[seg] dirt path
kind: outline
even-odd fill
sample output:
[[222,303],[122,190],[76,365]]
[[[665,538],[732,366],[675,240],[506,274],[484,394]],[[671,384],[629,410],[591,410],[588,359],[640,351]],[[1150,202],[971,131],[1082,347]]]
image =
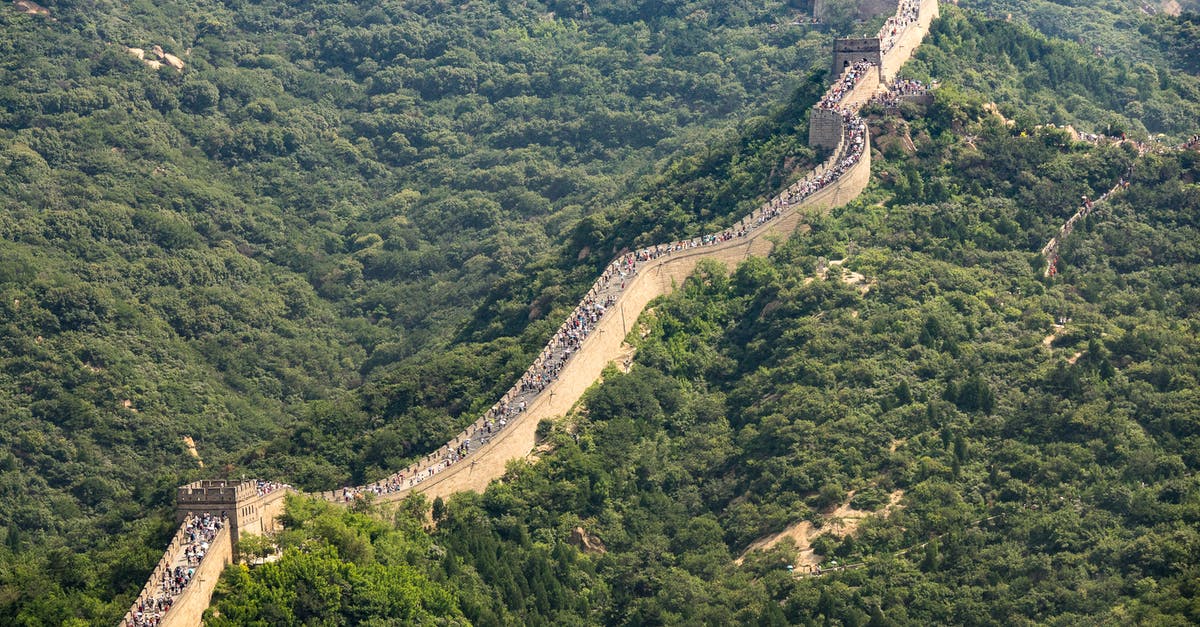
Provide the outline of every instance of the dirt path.
[[1052,324],[1052,332],[1044,337],[1042,341],[1043,346],[1050,348],[1057,337],[1062,330],[1063,326],[1059,324]]

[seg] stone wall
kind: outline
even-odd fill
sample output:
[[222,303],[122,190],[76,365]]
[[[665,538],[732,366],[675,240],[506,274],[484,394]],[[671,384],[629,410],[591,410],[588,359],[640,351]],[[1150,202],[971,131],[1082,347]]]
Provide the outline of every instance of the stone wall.
[[201,480],[180,487],[177,492],[177,521],[182,522],[187,515],[209,513],[228,516],[234,549],[242,534],[265,534],[276,530],[278,526],[277,519],[282,512],[284,498],[289,490],[279,489],[264,495],[259,495],[256,481],[217,480]]
[[217,581],[224,568],[235,560],[237,541],[246,534],[267,534],[280,528],[278,520],[283,511],[287,489],[280,488],[266,494],[259,494],[256,481],[202,480],[180,487],[177,492],[177,520],[180,526],[159,563],[122,622],[122,626],[134,624],[133,611],[156,593],[164,575],[181,561],[181,553],[186,543],[186,524],[190,516],[208,513],[227,517],[226,523],[217,533],[191,579],[159,623],[159,627],[192,627],[200,624],[202,615],[208,605]]
[[133,610],[144,604],[146,600],[154,596],[160,581],[176,562],[180,551],[185,543],[185,527],[181,524],[168,546],[163,556],[152,572],[143,588],[132,604],[131,609],[125,616],[120,625],[133,625]]
[[865,38],[838,38],[834,40],[833,58],[830,76],[835,77],[841,76],[846,69],[861,61],[866,61],[872,63],[879,69],[882,65],[881,43],[879,37],[867,37]]
[[209,605],[216,584],[224,568],[233,562],[232,529],[228,525],[219,531],[213,539],[205,556],[197,567],[195,573],[169,611],[164,616],[158,627],[194,627],[201,624],[203,614]]
[[837,150],[843,133],[843,125],[841,116],[837,111],[815,107],[810,111],[809,134],[808,146]]
[[883,62],[881,68],[881,80],[889,82],[896,77],[900,69],[911,57],[913,53],[928,34],[931,22],[940,15],[938,0],[921,0],[918,13],[917,23],[910,25],[901,36],[897,42],[883,57]]
[[[493,454],[506,451],[506,443],[530,443],[540,420],[565,415],[610,362],[625,354],[623,344],[643,309],[655,298],[671,292],[691,275],[702,260],[715,260],[731,270],[748,257],[768,255],[778,241],[795,232],[805,215],[844,204],[859,196],[869,183],[871,167],[869,132],[861,156],[837,180],[785,210],[771,222],[740,237],[712,245],[682,250],[658,258],[641,267],[608,310],[615,315],[604,315],[560,373],[509,426],[472,454],[470,463],[455,464],[420,484],[417,490],[432,498],[467,490],[481,491],[493,478],[501,476],[509,458],[527,454],[528,446],[515,455]],[[197,481],[178,490],[178,517],[181,522],[191,513],[228,514],[230,523],[217,533],[194,576],[159,625],[174,627],[199,625],[223,568],[233,562],[239,533],[268,533],[277,529],[288,488],[260,495],[254,482]],[[938,15],[937,0],[922,0],[918,23],[907,29],[899,43],[880,59],[880,74],[894,75],[928,31],[930,22]],[[177,560],[184,544],[184,528],[182,524],[134,605],[135,609]],[[821,139],[834,154],[813,173],[826,172],[842,159],[846,131],[836,113],[836,131],[821,130]],[[862,80],[842,102],[857,107],[879,88],[880,77],[873,73],[870,80]],[[381,501],[400,500],[411,492],[407,490],[382,496]],[[330,491],[319,495],[337,501],[337,492]],[[865,50],[842,50],[848,54],[861,54]],[[874,39],[874,51],[879,54],[879,39]],[[131,612],[121,624],[133,621]],[[867,54],[872,44],[865,42]]]
[[234,528],[233,541],[236,554],[236,542],[246,535],[264,535],[276,531],[279,527],[278,518],[282,514],[287,490],[280,489],[268,494],[262,495],[255,494],[248,496],[237,504],[236,517],[237,524]]
[[[498,459],[494,452],[503,448],[508,441],[527,442],[532,440],[537,424],[543,419],[551,419],[565,415],[600,376],[603,369],[622,354],[622,344],[646,305],[654,299],[671,292],[691,275],[700,261],[707,259],[718,261],[730,269],[751,256],[764,256],[772,250],[776,240],[785,238],[795,231],[804,215],[842,205],[856,198],[869,184],[871,167],[869,138],[863,138],[868,142],[859,161],[842,175],[838,181],[808,197],[772,223],[748,236],[718,245],[691,249],[660,258],[639,270],[610,309],[617,315],[606,315],[589,335],[555,381],[544,390],[518,419],[472,455],[479,465],[466,462],[449,467],[420,484],[417,489],[428,498],[444,497],[466,490],[482,491],[493,477],[500,476],[509,458]],[[406,498],[409,490],[380,496],[379,502],[391,502]]]

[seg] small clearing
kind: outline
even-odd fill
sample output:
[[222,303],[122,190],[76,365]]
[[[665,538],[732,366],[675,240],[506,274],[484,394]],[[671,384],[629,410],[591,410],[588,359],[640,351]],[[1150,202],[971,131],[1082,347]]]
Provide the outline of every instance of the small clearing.
[[999,109],[998,105],[993,102],[983,104],[983,110],[999,118],[1005,126],[1010,127],[1015,125],[1014,121],[1005,117],[1003,113]]
[[[889,495],[889,502],[879,510],[872,512],[854,509],[851,505],[855,492],[851,491],[847,496],[846,502],[823,516],[825,523],[820,529],[816,529],[811,521],[805,520],[796,523],[777,533],[766,536],[755,541],[734,561],[740,566],[751,551],[770,549],[786,538],[790,538],[798,549],[795,565],[798,570],[811,570],[820,565],[821,559],[811,547],[812,541],[821,535],[829,533],[842,537],[855,533],[862,521],[871,516],[886,517],[900,507],[899,503],[904,494],[903,490],[896,490]],[[902,442],[898,441],[892,444],[897,447]]]
[[632,367],[634,357],[636,353],[636,347],[627,343],[622,343],[620,351],[614,361],[617,369],[624,373],[628,374]]
[[44,7],[30,0],[15,0],[13,4],[18,11],[25,14],[34,15],[50,15],[50,11]]
[[[840,272],[842,282],[850,286],[857,286],[860,293],[864,295],[869,292],[872,285],[863,274],[844,268],[845,259],[831,261],[828,264],[829,268],[837,268]],[[821,278],[825,280],[828,270],[822,273]]]
[[537,446],[525,457],[526,461],[531,465],[535,464],[542,459],[542,457],[551,453],[555,450],[555,447],[548,443],[544,443]]
[[180,73],[184,70],[185,64],[178,56],[164,52],[160,45],[154,45],[152,49],[148,51],[142,48],[127,47],[126,45],[125,49],[129,54],[142,61],[149,67],[155,70],[160,69],[165,66],[170,66]]

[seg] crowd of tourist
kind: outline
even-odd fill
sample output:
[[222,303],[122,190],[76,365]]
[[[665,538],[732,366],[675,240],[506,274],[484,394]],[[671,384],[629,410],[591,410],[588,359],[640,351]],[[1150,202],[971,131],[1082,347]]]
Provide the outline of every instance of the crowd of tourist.
[[919,14],[920,0],[900,0],[897,12],[886,20],[878,35],[880,42],[880,54],[887,54],[898,42],[902,33],[907,26],[917,21]]
[[140,599],[132,609],[131,621],[124,623],[130,627],[156,627],[191,580],[197,568],[207,553],[211,543],[219,531],[225,524],[225,517],[206,513],[201,515],[189,515],[180,531],[183,535],[180,549],[173,556],[173,564],[163,571],[154,591]]
[[928,84],[918,80],[897,78],[889,85],[887,90],[875,94],[869,101],[873,104],[878,104],[890,109],[898,108],[904,97],[913,96],[919,96],[927,94],[933,89],[937,87],[936,83]]
[[[842,105],[842,100],[875,65],[868,62],[855,63],[827,92],[817,106],[841,113],[844,133],[840,148],[827,167],[794,184],[759,209],[745,216],[734,226],[720,232],[640,249],[620,256],[607,267],[580,303],[554,335],[532,365],[509,391],[478,420],[445,446],[402,471],[369,485],[343,488],[331,494],[332,499],[349,502],[370,495],[380,496],[410,489],[463,461],[518,419],[544,390],[556,380],[570,359],[613,307],[622,292],[643,266],[662,257],[697,248],[719,245],[745,237],[783,214],[788,206],[799,203],[837,181],[861,159],[866,140],[866,125],[853,109]],[[901,2],[902,8],[911,5],[912,18],[888,22],[902,28],[915,18],[916,1]],[[915,89],[916,81],[904,83],[904,89]]]
[[256,480],[256,490],[257,496],[265,496],[279,490],[292,488],[289,484],[287,484],[271,481]]
[[838,110],[845,96],[852,92],[857,85],[875,65],[866,61],[860,61],[847,68],[839,78],[830,88],[818,103],[816,107],[829,110]]

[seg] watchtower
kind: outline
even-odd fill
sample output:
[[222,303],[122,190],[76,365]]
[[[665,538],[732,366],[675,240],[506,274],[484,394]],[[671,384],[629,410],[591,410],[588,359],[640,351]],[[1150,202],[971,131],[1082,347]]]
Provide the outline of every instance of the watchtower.
[[179,487],[177,493],[177,521],[182,522],[187,515],[209,513],[228,517],[232,543],[235,548],[242,533],[260,535],[273,531],[278,527],[276,519],[282,511],[285,489],[263,490],[257,481],[201,480]]
[[834,42],[833,60],[830,77],[836,79],[848,68],[861,61],[866,61],[874,64],[882,79],[882,64],[881,43],[879,37],[869,37],[865,38],[837,38]]

